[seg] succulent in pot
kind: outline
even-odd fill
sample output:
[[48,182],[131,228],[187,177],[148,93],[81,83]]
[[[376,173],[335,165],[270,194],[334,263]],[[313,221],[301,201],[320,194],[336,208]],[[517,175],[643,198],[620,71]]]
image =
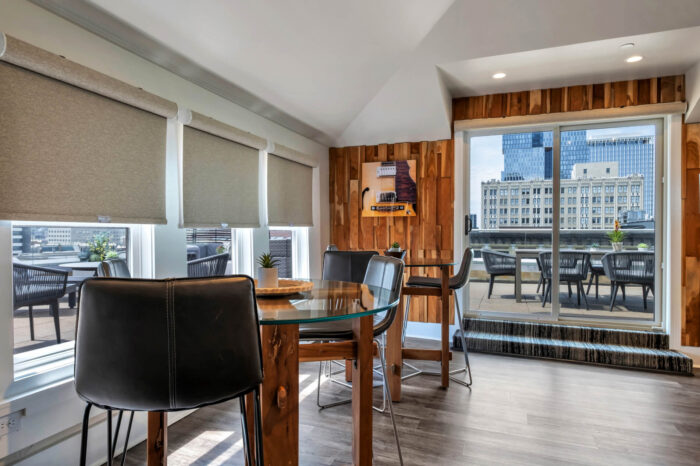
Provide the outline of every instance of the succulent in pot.
[[399,243],[397,242],[393,242],[388,250],[388,251],[393,252],[401,252],[401,248]]
[[270,253],[263,253],[258,257],[257,262],[259,266],[257,270],[258,287],[263,288],[278,288],[278,270],[276,267],[279,263],[278,259],[274,258]]
[[637,245],[638,251],[648,251],[650,248],[648,244],[644,243],[640,243]]

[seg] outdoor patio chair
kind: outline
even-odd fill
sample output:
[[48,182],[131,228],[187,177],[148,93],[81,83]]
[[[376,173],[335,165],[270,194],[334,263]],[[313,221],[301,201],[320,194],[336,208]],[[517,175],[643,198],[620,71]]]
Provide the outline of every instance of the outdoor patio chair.
[[594,261],[592,260],[590,264],[590,277],[586,291],[586,295],[588,295],[590,291],[592,283],[595,279],[595,294],[597,300],[599,296],[599,280],[600,276],[604,275],[604,269],[601,261]]
[[97,275],[102,277],[123,278],[132,278],[127,264],[125,260],[121,259],[111,259],[109,260],[102,261],[97,269]]
[[619,287],[623,289],[626,284],[636,284],[642,286],[643,301],[645,311],[647,308],[647,297],[650,290],[653,294],[655,269],[655,259],[654,252],[611,252],[602,257],[602,263],[605,274],[611,281],[612,289],[610,305],[610,311],[612,312],[615,302]]
[[52,268],[33,266],[17,263],[13,263],[13,311],[28,305],[28,311],[30,327],[30,339],[35,340],[33,316],[33,306],[40,305],[49,305],[54,322],[57,344],[61,342],[61,337],[59,317],[59,305],[58,300],[66,294],[67,279],[69,272]]
[[499,276],[511,276],[515,277],[516,272],[515,267],[516,259],[512,255],[487,249],[482,249],[481,252],[486,271],[490,276],[488,295],[489,300],[492,293],[495,278]]
[[229,257],[229,253],[224,253],[187,262],[188,277],[192,278],[199,277],[206,277],[221,276],[225,274],[227,264]]
[[[559,256],[559,277],[560,283],[566,282],[569,287],[569,296],[571,296],[571,284],[575,282],[577,289],[577,304],[580,306],[582,294],[587,308],[589,309],[586,295],[583,290],[583,281],[587,278],[590,265],[590,253],[586,252],[570,251],[560,251]],[[552,252],[539,252],[543,276],[546,284],[545,291],[542,301],[543,308],[548,298],[551,300],[552,289]]]

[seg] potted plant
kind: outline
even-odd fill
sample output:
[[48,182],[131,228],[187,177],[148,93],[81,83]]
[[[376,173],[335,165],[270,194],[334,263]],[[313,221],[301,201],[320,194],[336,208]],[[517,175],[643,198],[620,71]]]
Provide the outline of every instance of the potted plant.
[[109,243],[109,237],[105,234],[96,234],[88,244],[89,255],[88,257],[89,261],[94,262],[99,262],[103,261],[108,258],[108,254],[113,251],[112,250]]
[[640,243],[637,245],[638,251],[648,251],[649,249],[649,245],[645,243]]
[[597,251],[599,248],[599,244],[597,243],[592,243],[589,249],[591,250],[589,251]]
[[271,253],[263,253],[258,257],[257,262],[259,266],[257,270],[258,287],[263,288],[278,288],[278,270],[276,267],[279,261],[272,257]]
[[618,252],[622,250],[624,236],[624,232],[620,228],[620,224],[618,220],[615,220],[614,228],[615,229],[607,233],[612,245],[614,251]]
[[388,250],[390,252],[400,252],[402,251],[399,243],[397,242],[393,242]]

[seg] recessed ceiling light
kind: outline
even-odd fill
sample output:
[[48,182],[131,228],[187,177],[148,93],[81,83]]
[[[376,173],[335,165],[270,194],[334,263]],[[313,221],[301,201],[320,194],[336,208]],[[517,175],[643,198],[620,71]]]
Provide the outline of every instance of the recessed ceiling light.
[[629,43],[625,43],[621,45],[620,46],[621,49],[627,49],[632,48],[636,45],[634,43],[630,42]]
[[493,80],[494,79],[501,79],[506,77],[506,74],[503,72],[498,72],[492,75]]
[[641,61],[644,58],[640,55],[635,55],[628,57],[626,60],[627,63],[633,63]]

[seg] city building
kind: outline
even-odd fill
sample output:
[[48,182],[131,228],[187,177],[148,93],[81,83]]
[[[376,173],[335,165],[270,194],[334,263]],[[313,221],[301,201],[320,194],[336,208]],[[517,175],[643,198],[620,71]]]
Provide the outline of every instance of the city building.
[[[616,219],[629,216],[629,212],[641,212],[644,189],[644,176],[638,175],[620,176],[618,162],[575,163],[568,178],[560,180],[560,229],[610,229]],[[553,221],[553,180],[539,179],[514,181],[489,180],[481,183],[482,201],[482,229],[509,228],[551,228]]]

